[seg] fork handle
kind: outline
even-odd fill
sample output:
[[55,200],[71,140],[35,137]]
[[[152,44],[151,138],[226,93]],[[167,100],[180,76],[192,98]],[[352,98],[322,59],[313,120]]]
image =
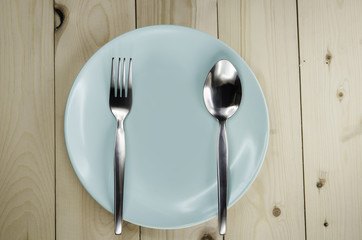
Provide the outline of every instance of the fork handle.
[[122,233],[123,213],[123,206],[124,184],[125,157],[126,156],[125,152],[126,150],[125,141],[125,134],[123,120],[117,120],[117,127],[115,139],[114,164],[114,211],[115,233],[116,235],[120,235]]
[[228,179],[228,144],[226,130],[226,120],[220,120],[219,122],[220,132],[219,130],[218,153],[218,162],[217,167],[218,175],[217,173],[218,183],[218,216],[219,234],[223,236],[226,232],[227,212],[227,201]]

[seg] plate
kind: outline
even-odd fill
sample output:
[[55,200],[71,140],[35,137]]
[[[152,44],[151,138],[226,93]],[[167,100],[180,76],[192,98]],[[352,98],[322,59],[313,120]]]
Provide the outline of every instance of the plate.
[[112,40],[96,52],[85,65],[77,77],[69,94],[65,112],[64,127],[66,144],[71,163],[80,181],[92,197],[108,211],[113,212],[113,157],[116,122],[109,109],[109,91],[111,64],[111,57],[133,58],[133,103],[131,111],[125,121],[126,141],[126,151],[124,211],[124,219],[132,223],[150,228],[171,229],[186,227],[205,222],[217,215],[217,178],[216,169],[218,123],[208,112],[203,101],[203,86],[207,73],[218,60],[227,59],[236,67],[242,82],[242,102],[238,111],[227,121],[227,130],[229,145],[229,186],[228,207],[232,206],[245,192],[252,183],[261,167],[266,152],[269,134],[269,126],[267,108],[263,94],[255,76],[243,59],[228,46],[212,36],[190,28],[164,25],[147,27],[128,32]]

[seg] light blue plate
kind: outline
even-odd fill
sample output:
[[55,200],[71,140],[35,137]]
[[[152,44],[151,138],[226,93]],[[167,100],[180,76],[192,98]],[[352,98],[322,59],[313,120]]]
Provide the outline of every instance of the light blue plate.
[[207,221],[217,215],[217,181],[216,166],[218,123],[208,112],[203,101],[203,86],[207,73],[218,60],[227,59],[234,64],[241,78],[242,86],[242,102],[238,111],[227,123],[229,146],[229,208],[244,194],[255,178],[263,162],[267,147],[269,132],[267,108],[262,91],[253,73],[241,57],[225,44],[211,36],[190,28],[164,25],[143,28],[126,33],[111,41],[95,53],[82,69],[74,83],[69,95],[65,113],[65,138],[69,156],[74,169],[82,184],[95,200],[109,211],[113,212],[113,156],[116,122],[109,109],[109,88],[112,57],[133,57],[133,106],[125,122],[126,136],[126,165],[124,211],[124,219],[138,225],[154,228],[167,229],[187,227]]

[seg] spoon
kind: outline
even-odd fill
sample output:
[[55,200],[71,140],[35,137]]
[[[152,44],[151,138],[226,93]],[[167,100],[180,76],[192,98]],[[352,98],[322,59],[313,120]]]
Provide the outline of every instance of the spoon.
[[236,69],[228,60],[220,60],[210,70],[206,78],[203,90],[203,96],[206,107],[210,114],[218,120],[220,129],[219,133],[217,170],[218,190],[218,217],[219,231],[220,235],[224,235],[226,232],[227,206],[228,171],[228,146],[226,130],[226,120],[232,116],[237,110],[240,104],[242,96],[241,83]]

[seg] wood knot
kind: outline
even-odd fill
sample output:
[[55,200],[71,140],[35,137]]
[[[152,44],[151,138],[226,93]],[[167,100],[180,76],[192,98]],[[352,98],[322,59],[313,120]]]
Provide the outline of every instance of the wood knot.
[[317,183],[316,182],[316,187],[320,189],[321,188],[325,185],[326,180],[325,179],[321,179],[321,177]]
[[339,88],[337,91],[337,97],[340,102],[342,101],[345,95],[345,93],[343,92],[345,92],[343,88]]
[[281,209],[276,206],[273,208],[272,214],[273,212],[273,216],[278,217],[281,215]]
[[210,234],[204,234],[201,238],[200,240],[214,240],[214,236],[213,238]]
[[54,21],[55,32],[56,31],[62,26],[64,22],[65,16],[62,9],[58,8],[54,8],[55,13],[54,16],[55,20]]
[[329,65],[332,59],[332,55],[328,50],[328,52],[325,57],[325,62],[328,66]]
[[327,221],[325,219],[324,225],[323,223],[324,227],[328,227],[329,225]]

